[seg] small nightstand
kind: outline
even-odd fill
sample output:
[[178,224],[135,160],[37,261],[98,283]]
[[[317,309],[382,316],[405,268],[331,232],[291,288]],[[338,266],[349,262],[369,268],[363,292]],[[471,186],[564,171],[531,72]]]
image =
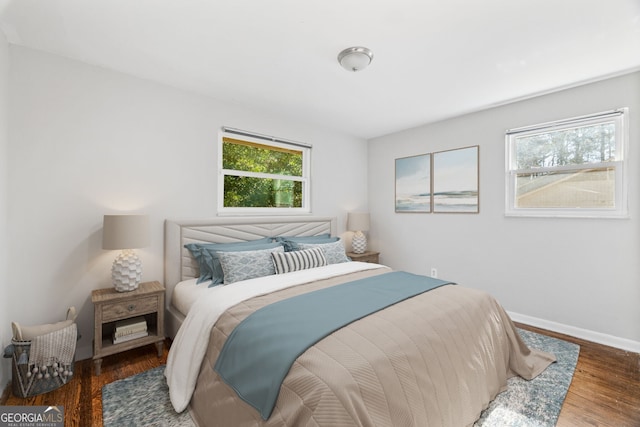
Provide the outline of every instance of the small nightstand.
[[[111,355],[150,344],[155,343],[159,357],[162,357],[164,338],[164,307],[165,289],[158,281],[141,283],[136,290],[129,292],[119,292],[112,288],[99,289],[92,291],[92,301],[94,305],[94,313],[95,317],[94,324],[95,331],[94,336],[94,353],[93,357],[96,375],[100,375],[102,358]],[[138,316],[145,316],[149,335],[121,343],[113,344],[112,335],[117,321]]]
[[371,263],[379,263],[379,252],[367,251],[361,254],[357,254],[352,252],[347,252],[346,255],[354,261],[366,262]]

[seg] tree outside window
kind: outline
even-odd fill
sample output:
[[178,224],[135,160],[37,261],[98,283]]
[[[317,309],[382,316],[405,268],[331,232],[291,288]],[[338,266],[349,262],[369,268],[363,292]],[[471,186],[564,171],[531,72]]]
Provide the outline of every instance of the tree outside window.
[[252,140],[227,137],[222,137],[222,165],[223,189],[222,210],[252,210],[265,209],[269,211],[283,210],[290,211],[307,210],[308,186],[307,166],[310,149],[305,147],[289,147],[283,144],[257,142]]
[[548,124],[537,125],[507,132],[507,215],[617,217],[626,216],[626,197],[624,149],[626,138],[624,119],[625,110],[615,111]]

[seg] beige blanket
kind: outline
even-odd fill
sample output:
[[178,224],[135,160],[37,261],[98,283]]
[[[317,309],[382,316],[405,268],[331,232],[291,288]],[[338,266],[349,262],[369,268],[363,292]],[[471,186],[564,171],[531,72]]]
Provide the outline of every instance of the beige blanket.
[[417,296],[387,308],[338,330],[303,353],[291,368],[282,385],[276,405],[270,418],[263,421],[258,412],[239,398],[218,376],[213,366],[226,338],[240,321],[260,307],[291,296],[390,271],[386,269],[377,269],[314,282],[251,299],[229,309],[218,321],[212,330],[208,350],[202,365],[190,407],[195,422],[201,426],[390,426],[445,426],[458,427],[472,425],[493,398],[506,387],[507,378],[516,374],[528,379],[535,377],[555,360],[554,356],[527,348],[517,333],[513,324],[501,306],[486,293],[456,285],[448,285]]

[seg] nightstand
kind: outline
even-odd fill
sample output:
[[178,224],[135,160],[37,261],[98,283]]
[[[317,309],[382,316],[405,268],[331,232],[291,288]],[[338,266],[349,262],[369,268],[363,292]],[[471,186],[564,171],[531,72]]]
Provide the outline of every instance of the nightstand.
[[[94,353],[93,357],[96,375],[100,375],[102,359],[107,356],[150,344],[155,343],[159,357],[163,355],[164,333],[164,309],[165,289],[158,281],[141,283],[136,290],[128,292],[119,292],[112,288],[99,289],[92,291],[92,301],[94,305],[94,326],[95,330],[94,337]],[[143,315],[147,323],[148,336],[130,340],[122,343],[114,344],[112,339],[116,322],[122,320]]]
[[357,254],[352,252],[347,252],[346,255],[354,261],[366,262],[371,263],[379,263],[379,252],[367,251],[361,254]]

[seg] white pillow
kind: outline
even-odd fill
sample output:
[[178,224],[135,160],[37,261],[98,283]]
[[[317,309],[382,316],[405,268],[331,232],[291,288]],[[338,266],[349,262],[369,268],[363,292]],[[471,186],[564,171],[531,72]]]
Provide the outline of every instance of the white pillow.
[[75,307],[70,307],[67,312],[66,320],[51,324],[46,324],[31,326],[20,325],[16,322],[12,322],[13,339],[16,341],[30,341],[35,337],[43,335],[63,329],[74,323],[77,316],[77,313]]

